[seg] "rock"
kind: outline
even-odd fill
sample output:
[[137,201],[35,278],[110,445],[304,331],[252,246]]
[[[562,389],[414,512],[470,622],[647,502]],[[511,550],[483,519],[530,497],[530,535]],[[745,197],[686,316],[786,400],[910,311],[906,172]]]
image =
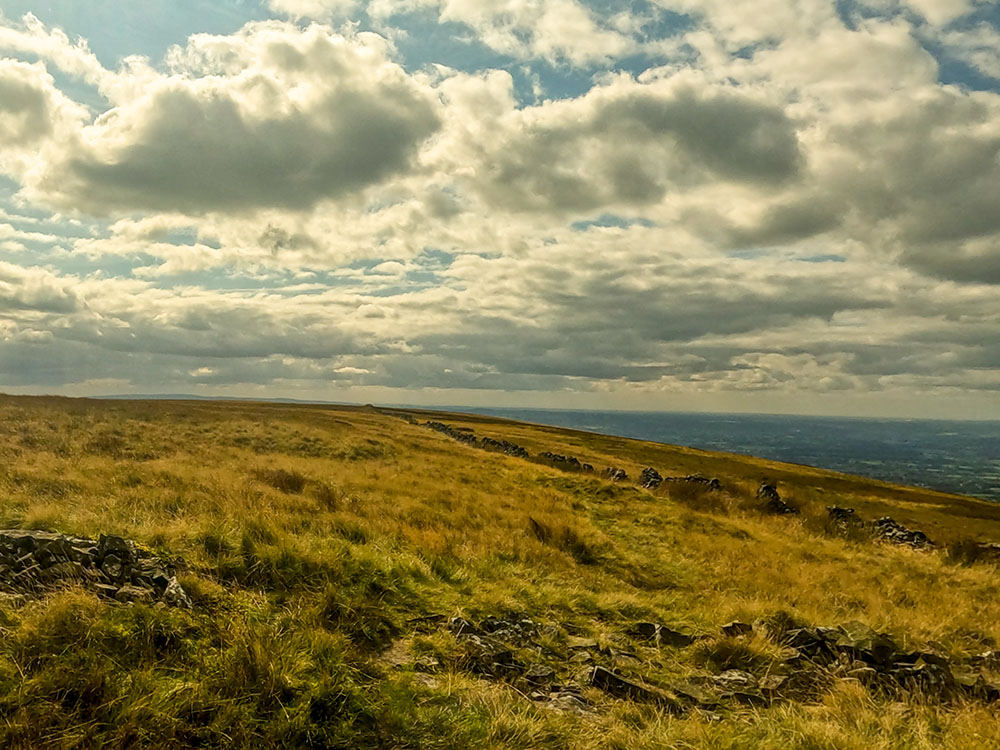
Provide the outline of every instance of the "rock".
[[865,686],[873,684],[878,680],[879,672],[871,667],[866,666],[854,668],[847,672],[847,677],[858,680]]
[[437,672],[440,668],[440,662],[434,657],[429,655],[425,655],[417,658],[414,662],[414,670],[419,672],[432,673]]
[[129,601],[156,599],[175,606],[191,606],[190,600],[174,576],[171,568],[167,563],[136,547],[130,541],[118,536],[102,535],[98,542],[44,531],[16,530],[0,530],[0,560],[7,561],[0,563],[0,588],[17,592],[34,594],[70,581],[80,583],[106,598],[114,598],[124,589],[119,598]]
[[540,664],[534,664],[524,673],[524,678],[530,685],[539,686],[546,685],[552,682],[555,677],[555,673],[552,669]]
[[530,457],[527,450],[520,446],[505,440],[498,440],[484,436],[480,442],[480,447],[484,449],[503,453],[507,455],[524,458]]
[[713,709],[719,705],[719,697],[703,683],[693,680],[683,680],[670,684],[671,691],[683,701],[692,703],[702,708]]
[[923,532],[916,530],[909,530],[889,517],[883,517],[874,522],[874,529],[876,536],[885,541],[894,544],[910,546],[916,549],[925,549],[935,546]]
[[97,583],[90,586],[100,597],[111,599],[115,599],[118,592],[118,587],[110,584],[102,583]]
[[652,466],[644,469],[641,473],[639,481],[640,486],[649,489],[656,489],[663,481],[662,477]]
[[473,623],[463,618],[455,617],[449,621],[449,629],[456,635],[479,635],[483,632],[477,628]]
[[844,524],[857,523],[859,520],[853,508],[846,508],[833,505],[826,508],[829,518],[836,523]]
[[628,480],[628,475],[623,469],[615,467],[608,467],[601,475],[613,482],[622,482]]
[[107,554],[104,558],[99,569],[112,581],[120,581],[124,578],[125,568],[123,562],[115,554]]
[[770,513],[780,515],[795,514],[799,513],[798,509],[785,502],[780,496],[775,485],[769,484],[765,481],[762,481],[756,493],[757,498],[764,501],[763,510]]
[[582,463],[582,471],[585,473],[594,473],[595,470],[592,464],[586,463]]
[[103,560],[109,555],[113,555],[119,559],[123,564],[130,564],[135,561],[136,557],[133,547],[128,541],[121,537],[101,534],[99,538],[98,545],[98,555]]
[[724,671],[714,678],[714,684],[720,689],[728,692],[741,691],[758,691],[758,680],[753,674],[742,670],[731,669]]
[[579,460],[575,457],[558,454],[547,451],[539,454],[538,459],[543,462],[560,469],[568,471],[583,471],[583,466]]
[[64,561],[57,563],[47,568],[46,572],[50,578],[56,579],[81,580],[85,578],[83,566],[77,562]]
[[591,712],[591,706],[584,698],[577,687],[570,685],[559,686],[553,684],[548,692],[543,689],[533,691],[529,697],[543,707],[558,711],[584,715]]
[[659,690],[649,688],[627,679],[601,666],[596,666],[590,671],[589,680],[591,685],[615,697],[640,702],[652,703],[670,709],[678,710],[680,707],[677,701]]
[[733,621],[721,627],[722,633],[728,637],[739,637],[752,634],[753,632],[753,625],[748,623],[737,621]]
[[648,622],[639,622],[630,627],[626,632],[634,637],[653,642],[658,646],[679,647],[689,646],[697,640],[695,636],[683,633],[662,625]]
[[660,626],[654,623],[648,622],[637,622],[626,631],[629,635],[646,640],[658,640]]
[[470,671],[488,678],[497,679],[510,679],[525,671],[524,667],[517,659],[512,650],[496,639],[480,636],[472,635],[464,639],[465,653],[462,662]]
[[130,585],[127,585],[120,588],[115,595],[115,599],[120,602],[125,603],[138,602],[143,603],[150,602],[154,599],[152,591],[148,589]]
[[162,596],[162,600],[168,605],[183,608],[191,608],[193,603],[175,577],[171,579]]

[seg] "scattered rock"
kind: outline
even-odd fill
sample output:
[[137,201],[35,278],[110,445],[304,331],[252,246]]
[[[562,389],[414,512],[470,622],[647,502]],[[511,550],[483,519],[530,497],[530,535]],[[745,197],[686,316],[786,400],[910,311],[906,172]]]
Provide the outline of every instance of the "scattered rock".
[[567,471],[583,471],[583,464],[575,457],[558,454],[546,451],[538,455],[538,460],[551,466]]
[[833,505],[826,508],[830,520],[838,524],[844,525],[848,525],[860,523],[860,520],[853,508],[846,508]]
[[969,667],[977,662],[972,659],[969,665],[953,663],[945,657],[929,651],[906,651],[888,634],[877,632],[860,622],[850,622],[834,628],[801,628],[789,631],[783,642],[797,651],[797,656],[785,662],[798,674],[820,669],[834,675],[858,680],[867,687],[894,694],[917,692],[926,698],[950,701],[963,695],[990,700],[1000,700],[1000,691],[992,692],[991,683],[982,673],[975,673]]
[[429,421],[424,423],[425,427],[436,431],[466,445],[521,458],[529,458],[528,451],[515,443],[502,439],[498,440],[490,437],[477,438],[472,429],[467,427],[455,428],[441,422]]
[[886,516],[874,521],[874,531],[876,536],[884,541],[894,544],[910,546],[916,549],[926,549],[934,546],[930,539],[921,531],[908,529],[895,521],[890,517]]
[[628,475],[623,469],[616,467],[609,467],[601,474],[606,478],[613,482],[623,482],[628,480]]
[[656,489],[663,481],[662,477],[653,467],[648,467],[643,470],[640,476],[639,482],[640,486],[649,489]]
[[476,445],[478,441],[474,433],[456,429],[444,423],[433,421],[428,421],[423,426],[443,434],[457,441],[471,445]]
[[0,531],[0,590],[9,593],[35,594],[71,582],[83,585],[104,598],[126,602],[161,601],[173,606],[190,607],[191,601],[176,579],[171,565],[140,549],[131,542],[118,536],[102,535],[98,541],[39,531],[14,529]]
[[696,641],[697,637],[674,630],[666,626],[649,622],[638,622],[626,631],[631,636],[644,640],[653,642],[655,645],[681,648],[689,646]]
[[681,707],[678,702],[663,692],[654,688],[647,687],[627,679],[601,666],[596,666],[590,671],[589,684],[615,697],[640,702],[652,703],[673,710],[677,710]]
[[763,509],[767,512],[780,515],[795,514],[799,513],[798,509],[785,502],[780,496],[775,485],[762,481],[756,493],[757,498],[764,501]]
[[706,478],[699,474],[691,474],[693,475],[667,477],[663,479],[664,482],[679,483],[689,483],[706,485],[710,491],[720,490],[722,486],[721,482],[716,478]]
[[544,707],[563,712],[572,713],[579,715],[584,715],[592,712],[592,708],[583,696],[579,688],[571,685],[565,685],[561,686],[553,685],[548,693],[541,690],[532,692],[530,698]]
[[487,437],[483,437],[480,442],[479,447],[484,449],[502,453],[508,455],[523,458],[529,458],[528,451],[519,445],[503,439],[499,440]]
[[753,625],[748,623],[737,621],[733,621],[721,627],[722,633],[728,637],[739,637],[749,635],[753,633]]
[[524,678],[529,685],[536,686],[542,686],[547,685],[553,681],[555,677],[555,671],[549,667],[539,664],[534,664],[524,674]]

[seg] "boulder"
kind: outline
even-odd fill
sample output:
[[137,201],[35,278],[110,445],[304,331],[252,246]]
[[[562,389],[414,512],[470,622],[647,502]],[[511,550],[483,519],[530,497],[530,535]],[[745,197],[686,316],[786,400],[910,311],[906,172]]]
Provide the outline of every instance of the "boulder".
[[918,549],[926,549],[934,546],[933,542],[921,531],[908,529],[900,524],[890,517],[886,516],[874,521],[874,531],[876,536],[884,541],[894,544],[908,546]]
[[675,710],[680,708],[679,703],[665,693],[654,688],[647,687],[627,679],[604,667],[596,666],[590,670],[589,683],[593,686],[617,698],[655,704],[665,708]]
[[639,481],[640,486],[649,489],[656,489],[663,481],[662,476],[652,466],[644,469],[641,473]]
[[689,646],[697,640],[696,636],[684,633],[659,624],[648,622],[637,622],[627,630],[627,634],[639,639],[651,642],[658,646],[681,648]]
[[623,469],[616,467],[609,467],[601,474],[606,478],[614,482],[622,482],[628,480],[628,475]]
[[763,501],[763,511],[779,515],[795,514],[799,513],[798,509],[790,505],[781,498],[775,485],[762,481],[757,491],[756,495],[757,499]]
[[753,633],[753,625],[751,624],[739,621],[732,621],[721,627],[721,630],[724,635],[728,637],[739,637],[749,635]]
[[124,602],[161,601],[173,606],[190,607],[191,601],[177,580],[170,565],[137,547],[131,542],[119,536],[103,535],[96,541],[48,532],[12,529],[0,531],[0,589],[13,593],[34,594],[70,583],[83,585],[103,597]]

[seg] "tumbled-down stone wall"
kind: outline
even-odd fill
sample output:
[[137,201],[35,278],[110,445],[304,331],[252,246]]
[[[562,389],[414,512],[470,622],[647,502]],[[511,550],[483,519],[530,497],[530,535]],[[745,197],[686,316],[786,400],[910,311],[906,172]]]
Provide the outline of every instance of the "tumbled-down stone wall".
[[69,583],[79,584],[106,598],[124,602],[146,602],[161,601],[169,605],[187,607],[191,605],[190,599],[177,580],[172,566],[129,541],[118,536],[102,535],[96,540],[73,537],[50,532],[14,529],[0,531],[0,590],[8,593],[35,594]]

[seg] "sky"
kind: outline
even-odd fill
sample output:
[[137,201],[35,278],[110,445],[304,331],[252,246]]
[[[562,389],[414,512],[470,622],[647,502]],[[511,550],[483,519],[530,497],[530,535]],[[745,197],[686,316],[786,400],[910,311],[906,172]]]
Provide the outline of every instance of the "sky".
[[7,393],[184,394],[399,404],[796,413],[860,416],[1000,419],[1000,4],[971,0],[313,0],[0,0],[0,390]]

